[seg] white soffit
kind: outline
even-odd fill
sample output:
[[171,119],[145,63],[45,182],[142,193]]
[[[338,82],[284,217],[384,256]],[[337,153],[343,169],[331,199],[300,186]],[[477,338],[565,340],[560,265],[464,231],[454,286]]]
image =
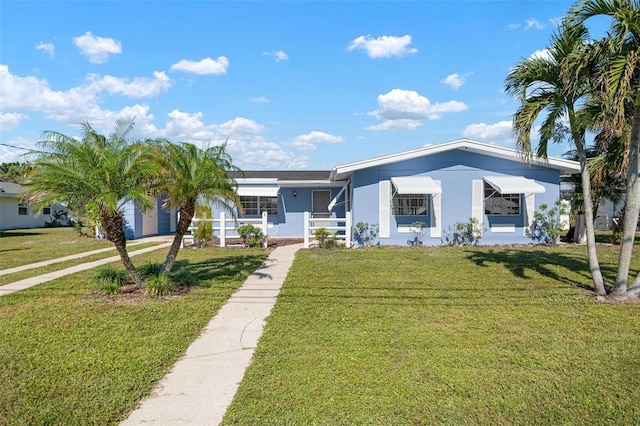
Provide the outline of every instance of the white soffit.
[[434,181],[431,177],[425,176],[408,176],[406,177],[392,177],[391,181],[395,188],[397,194],[441,194],[442,190],[440,184]]
[[254,185],[252,186],[238,186],[237,191],[238,196],[253,196],[272,197],[276,197],[279,190],[279,186],[268,185],[270,186],[265,185],[259,186]]
[[501,194],[513,194],[536,193],[545,193],[545,187],[537,183],[532,179],[525,178],[521,176],[485,176],[483,179],[497,191]]

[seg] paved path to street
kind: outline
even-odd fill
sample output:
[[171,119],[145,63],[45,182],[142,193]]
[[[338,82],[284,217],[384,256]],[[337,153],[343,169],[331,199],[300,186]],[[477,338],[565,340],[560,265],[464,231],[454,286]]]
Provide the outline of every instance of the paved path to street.
[[[53,264],[86,257],[93,255],[115,250],[115,246],[114,246],[88,251],[74,254],[62,257],[24,265],[6,269],[0,270],[0,276],[30,269],[33,269]],[[127,243],[127,247],[132,247],[152,241],[163,241],[158,237],[153,237],[154,239],[151,238]]]
[[302,244],[277,247],[270,255],[261,267],[256,270],[220,310],[204,329],[200,337],[190,345],[183,357],[176,362],[172,369],[159,383],[148,398],[142,401],[140,406],[120,426],[143,425],[219,425],[235,394],[246,369],[250,365],[255,348],[264,328],[265,322],[273,307],[297,251]]
[[[67,268],[20,280],[0,287],[0,296],[9,294],[71,274],[121,260],[119,255],[77,265]],[[112,248],[101,249],[69,256],[62,258],[39,262],[35,264],[25,265],[13,269],[17,269],[11,272],[16,272],[33,268],[45,266],[67,260],[79,258],[106,251]],[[138,250],[134,250],[129,252],[130,257],[140,254],[145,253],[163,248],[169,247],[171,243],[167,242],[162,242],[157,245]],[[140,243],[152,241],[164,241],[158,237],[152,237],[155,239],[150,239],[140,240]],[[0,272],[9,273],[9,268]]]

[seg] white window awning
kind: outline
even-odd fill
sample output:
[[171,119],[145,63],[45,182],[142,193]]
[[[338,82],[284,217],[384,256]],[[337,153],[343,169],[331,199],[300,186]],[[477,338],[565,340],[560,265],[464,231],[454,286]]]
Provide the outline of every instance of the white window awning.
[[280,187],[271,185],[254,185],[248,186],[238,186],[237,191],[238,196],[251,196],[272,197],[276,197],[278,193]]
[[545,187],[537,183],[533,179],[529,179],[521,176],[486,176],[482,179],[501,194],[518,194],[541,193],[545,193]]
[[404,177],[392,177],[391,181],[395,189],[397,194],[441,194],[442,191],[440,183],[435,181],[430,177],[426,176],[406,176]]

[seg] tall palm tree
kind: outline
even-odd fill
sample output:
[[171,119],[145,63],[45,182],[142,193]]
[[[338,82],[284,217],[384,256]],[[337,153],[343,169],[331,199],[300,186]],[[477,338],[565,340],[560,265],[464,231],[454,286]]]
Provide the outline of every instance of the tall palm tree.
[[36,158],[33,162],[33,172],[25,183],[25,197],[38,208],[53,203],[66,204],[70,206],[93,206],[98,210],[105,237],[114,244],[125,267],[136,285],[142,285],[142,281],[128,255],[124,227],[123,204],[134,201],[143,211],[152,207],[149,183],[151,178],[157,174],[157,166],[153,163],[147,144],[139,142],[129,143],[126,139],[134,124],[133,119],[121,119],[116,121],[113,133],[107,137],[98,133],[86,122],[82,123],[82,137],[78,139],[53,131],[43,131],[43,141],[39,142],[40,151],[35,151]]
[[[585,110],[580,106],[590,94],[592,87],[588,66],[576,67],[576,61],[588,54],[589,46],[586,42],[589,34],[584,26],[567,27],[563,24],[557,34],[553,35],[551,44],[547,51],[548,55],[523,59],[510,71],[506,79],[506,91],[521,103],[514,116],[513,123],[518,146],[526,159],[531,159],[533,155],[531,136],[534,125],[542,114],[546,114],[542,122],[536,154],[540,157],[547,158],[548,143],[561,140],[568,133],[576,151],[581,169],[581,177],[586,225],[588,260],[592,278],[597,294],[607,295],[596,251],[590,179],[586,150],[585,135],[587,124]],[[567,73],[568,69],[572,70],[572,76]]]
[[597,16],[607,16],[611,18],[611,24],[607,38],[601,43],[609,48],[601,60],[608,64],[601,76],[609,88],[608,106],[622,123],[626,118],[625,104],[631,98],[634,104],[631,131],[629,137],[627,161],[626,206],[616,280],[610,298],[623,300],[632,297],[637,297],[640,292],[640,274],[634,281],[631,287],[627,286],[630,265],[640,208],[640,91],[640,72],[638,65],[640,50],[640,0],[578,0],[569,11],[568,17],[570,25],[581,26],[590,18]]
[[[235,191],[235,181],[229,177],[229,171],[240,171],[233,164],[230,156],[226,150],[226,145],[215,146],[202,149],[190,143],[175,144],[168,141],[162,141],[157,147],[157,160],[161,168],[161,180],[158,191],[166,197],[165,207],[175,208],[179,209],[179,218],[175,236],[163,266],[163,273],[169,273],[172,269],[184,235],[187,231],[194,216],[197,203],[207,204],[211,202],[217,202],[233,214],[233,205],[241,212],[242,206]],[[231,207],[226,203],[230,201]]]

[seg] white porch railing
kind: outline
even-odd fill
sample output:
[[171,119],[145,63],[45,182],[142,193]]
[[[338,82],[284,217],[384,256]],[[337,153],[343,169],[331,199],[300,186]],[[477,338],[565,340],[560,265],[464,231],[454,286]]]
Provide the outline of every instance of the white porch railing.
[[[345,247],[350,248],[351,246],[352,221],[351,216],[351,212],[347,211],[345,218],[336,218],[332,217],[326,218],[311,218],[309,212],[304,212],[304,248],[309,248],[312,240],[315,239],[314,234],[316,230],[323,228],[335,234],[337,239],[344,240]],[[331,225],[324,226],[329,223]]]
[[193,219],[190,226],[182,239],[181,247],[184,247],[185,241],[195,242],[195,237],[194,232],[197,228],[197,223],[203,221],[212,222],[212,236],[218,236],[220,243],[220,247],[226,247],[228,238],[240,238],[236,230],[241,226],[247,224],[251,224],[260,228],[265,237],[264,244],[265,248],[267,245],[268,229],[267,212],[263,212],[261,218],[241,218],[239,219],[227,218],[225,212],[221,212],[219,218],[204,219],[198,218]]

